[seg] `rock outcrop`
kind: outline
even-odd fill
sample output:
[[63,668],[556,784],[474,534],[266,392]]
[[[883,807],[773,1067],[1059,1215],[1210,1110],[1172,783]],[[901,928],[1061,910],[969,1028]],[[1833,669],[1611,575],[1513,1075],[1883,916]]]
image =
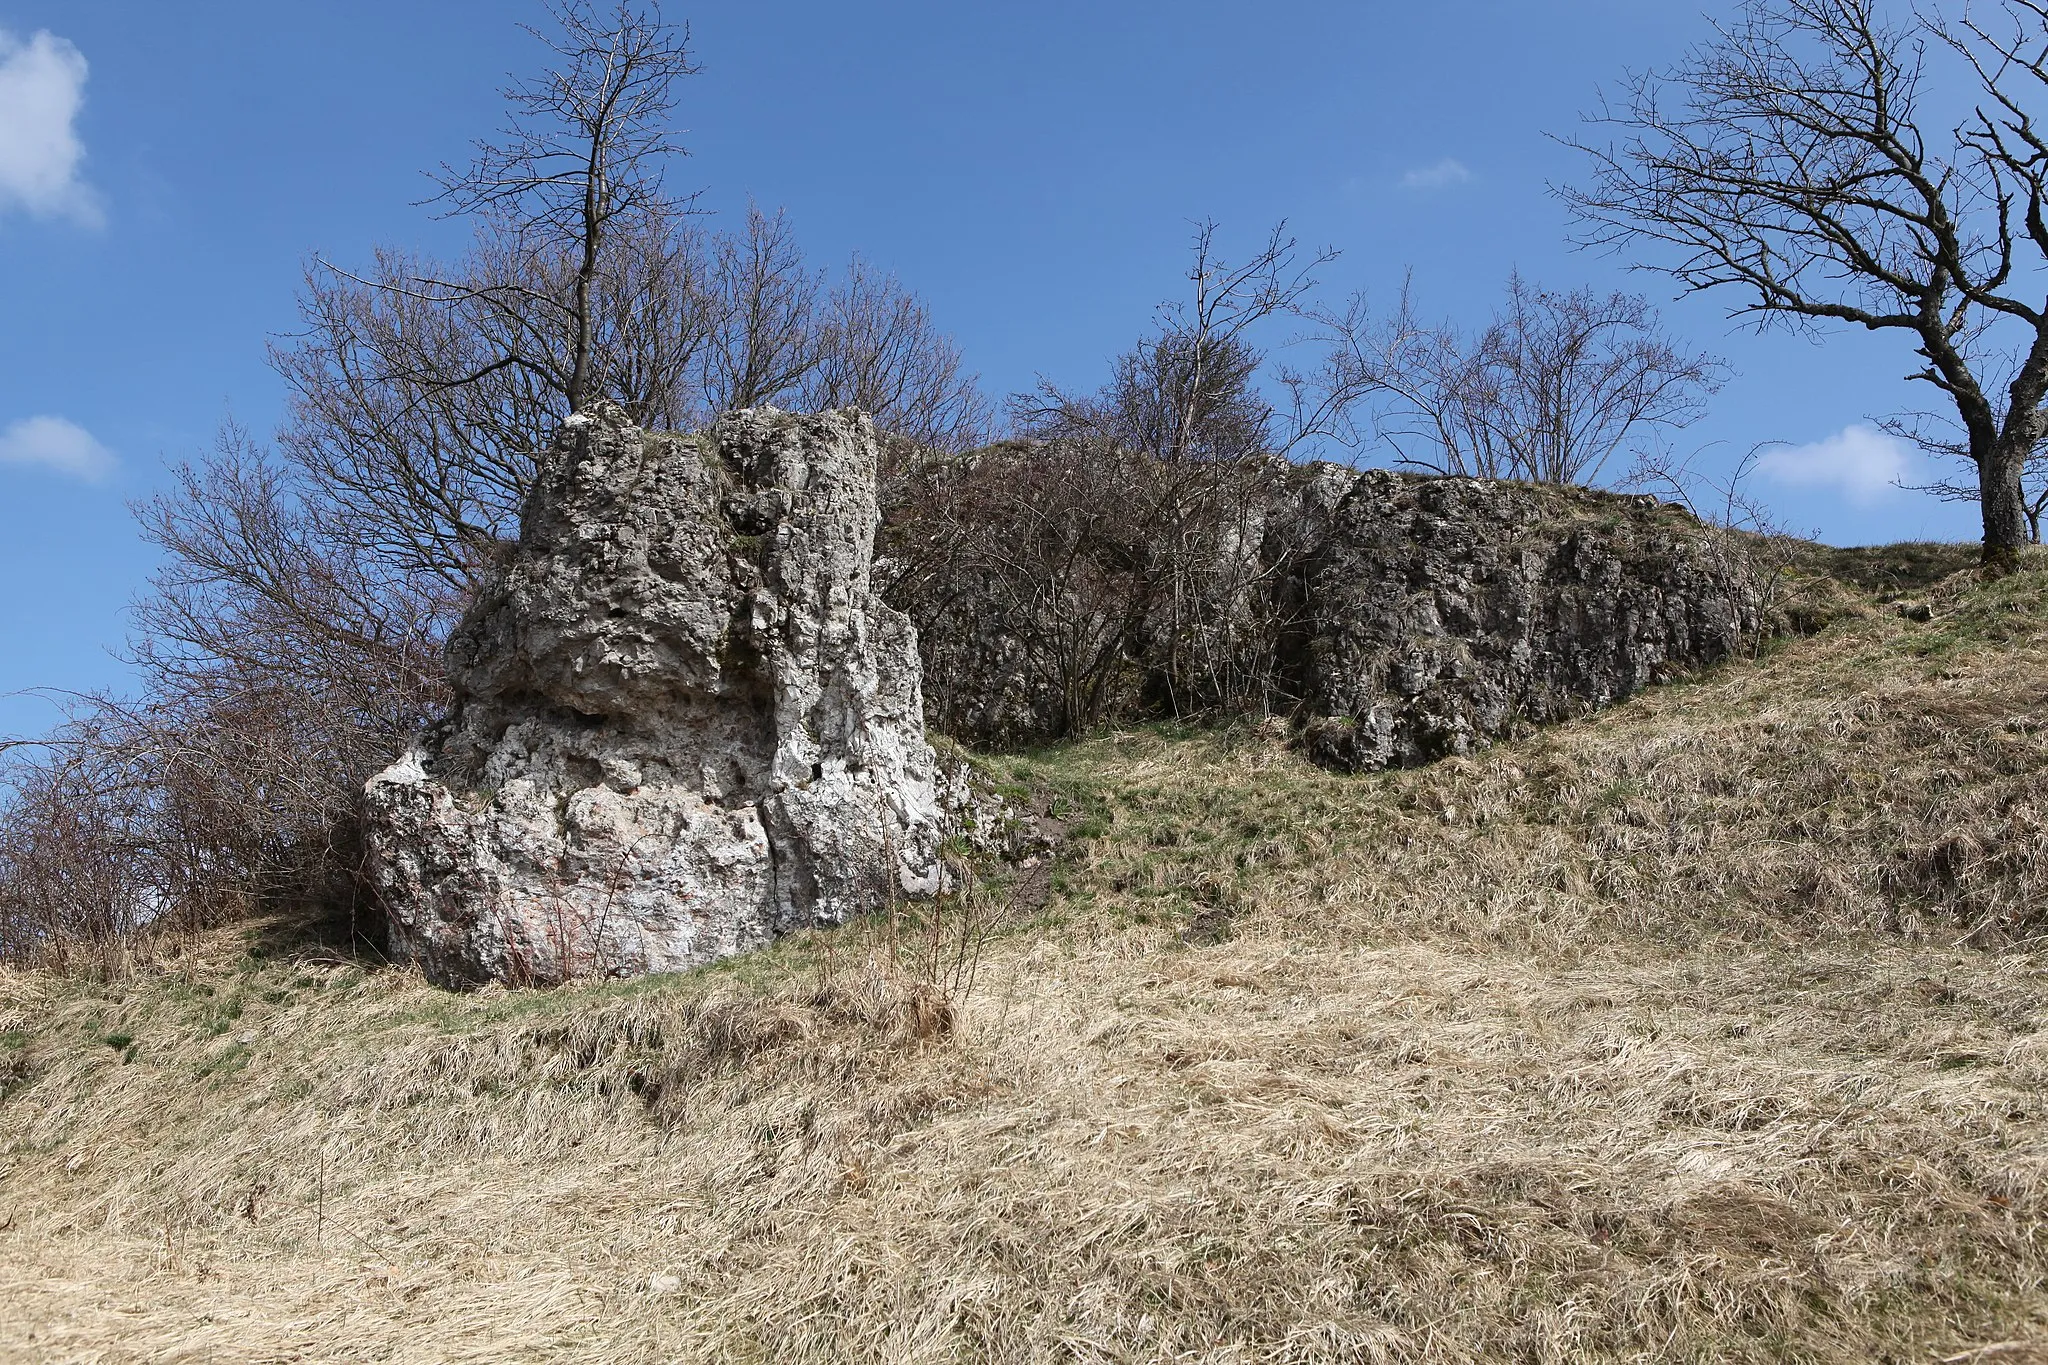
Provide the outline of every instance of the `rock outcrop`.
[[[917,622],[933,723],[981,747],[1042,743],[1076,728],[1075,696],[1095,707],[1078,724],[1123,723],[1168,714],[1278,712],[1294,719],[1303,747],[1322,763],[1351,770],[1407,765],[1473,749],[1526,725],[1572,717],[1728,656],[1766,627],[1755,573],[1740,540],[1656,499],[1565,487],[1271,462],[1205,480],[1137,460],[1064,469],[1061,452],[1011,443],[951,463],[934,476],[936,512],[892,521],[891,595]],[[1005,488],[1045,488],[1026,523]],[[975,553],[1029,533],[1028,553]],[[1069,497],[1064,490],[1082,478],[1101,482]]]
[[1301,607],[1295,654],[1283,663],[1300,700],[1303,743],[1317,760],[1346,770],[1406,766],[1469,751],[1524,726],[1567,720],[1731,655],[1761,627],[1759,605],[1738,544],[1679,509],[1650,498],[1552,486],[1354,471],[1319,465],[1298,478],[1288,528],[1295,565],[1290,576]]
[[933,893],[941,881],[941,781],[925,734],[913,628],[869,586],[876,511],[876,438],[868,418],[851,411],[804,418],[767,409],[729,413],[706,438],[645,433],[606,405],[571,417],[523,510],[520,539],[494,584],[467,613],[447,646],[456,704],[450,717],[365,789],[368,866],[397,952],[447,984],[675,970],[756,948],[797,927],[842,921],[895,895]]

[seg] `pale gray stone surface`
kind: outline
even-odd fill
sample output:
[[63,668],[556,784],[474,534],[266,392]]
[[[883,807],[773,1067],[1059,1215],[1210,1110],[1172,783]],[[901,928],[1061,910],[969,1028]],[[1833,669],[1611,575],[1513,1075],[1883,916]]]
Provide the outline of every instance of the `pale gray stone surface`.
[[876,437],[868,418],[852,410],[805,418],[766,408],[729,414],[705,438],[644,433],[607,405],[570,418],[523,512],[521,537],[496,582],[467,613],[447,647],[457,702],[451,717],[365,789],[369,874],[387,912],[393,949],[443,982],[530,981],[674,970],[757,948],[800,926],[840,922],[898,895],[930,894],[940,888],[944,784],[924,735],[917,649],[908,618],[879,601],[870,584],[876,505]]

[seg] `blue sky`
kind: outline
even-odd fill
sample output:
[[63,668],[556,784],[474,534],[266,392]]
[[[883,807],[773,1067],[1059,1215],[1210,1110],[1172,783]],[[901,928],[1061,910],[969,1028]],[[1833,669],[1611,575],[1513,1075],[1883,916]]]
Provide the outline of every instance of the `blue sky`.
[[[1581,170],[1554,142],[1623,70],[1674,60],[1707,22],[1693,5],[1631,0],[1504,0],[969,4],[725,3],[670,9],[690,19],[704,70],[684,96],[690,158],[676,175],[727,221],[753,200],[787,208],[810,255],[828,261],[858,251],[921,290],[995,395],[1030,386],[1036,375],[1089,386],[1178,286],[1191,218],[1217,218],[1225,247],[1249,245],[1284,216],[1304,242],[1344,253],[1322,273],[1332,300],[1358,286],[1389,298],[1410,269],[1425,313],[1481,322],[1513,267],[1543,284],[1625,286],[1668,299],[1670,282],[1567,247],[1564,214],[1544,188]],[[528,0],[353,0],[346,6],[222,0],[0,0],[0,584],[0,690],[120,686],[124,612],[152,566],[126,509],[231,415],[260,433],[277,422],[281,388],[265,366],[265,344],[294,327],[294,293],[309,255],[360,262],[375,244],[452,249],[464,231],[413,206],[429,189],[421,174],[495,127],[504,75],[533,68],[537,46],[514,23],[540,14]],[[1787,524],[1840,543],[1973,535],[1975,513],[1887,487],[1908,459],[1857,424],[1905,405],[1903,341],[1830,331],[1822,341],[1730,329],[1723,301],[1691,298],[1665,308],[1674,329],[1730,361],[1736,376],[1687,440],[1718,460],[1770,439],[1809,448],[1757,485]],[[48,705],[0,698],[0,733],[41,730]]]

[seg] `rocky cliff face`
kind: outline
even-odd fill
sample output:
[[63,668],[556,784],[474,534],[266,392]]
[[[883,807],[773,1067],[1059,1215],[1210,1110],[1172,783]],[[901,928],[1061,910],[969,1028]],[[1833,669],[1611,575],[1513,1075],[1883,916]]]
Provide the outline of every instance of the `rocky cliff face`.
[[520,539],[497,583],[468,612],[447,648],[457,703],[449,719],[366,788],[370,877],[387,910],[394,949],[443,982],[534,981],[679,969],[758,947],[798,926],[839,922],[896,894],[936,891],[943,824],[935,759],[924,738],[918,662],[910,623],[870,590],[877,447],[869,420],[854,411],[803,418],[766,409],[728,414],[706,438],[645,434],[607,406],[571,418],[523,511]]
[[[1467,751],[1524,725],[1568,718],[1727,656],[1764,626],[1756,577],[1735,540],[1654,499],[1591,490],[1273,463],[1178,494],[1188,475],[1168,468],[1153,480],[1135,463],[1118,475],[1131,487],[1088,489],[1080,517],[1031,519],[1035,556],[901,553],[913,571],[892,573],[892,591],[917,622],[934,720],[968,743],[999,746],[1043,742],[1072,729],[1076,677],[1108,697],[1093,723],[1263,710],[1293,717],[1305,748],[1324,764],[1355,770],[1404,765]],[[951,505],[980,520],[938,518],[932,541],[1000,542],[1009,504],[999,494],[1047,456],[1004,446],[949,470]],[[1124,505],[1145,509],[1145,524],[1116,514]],[[1097,652],[1074,669],[1074,641]]]
[[1300,699],[1305,745],[1320,761],[1350,770],[1405,766],[1467,751],[1525,725],[1565,720],[1726,657],[1759,628],[1759,603],[1734,546],[1687,514],[1655,500],[1572,488],[1352,471],[1322,465],[1295,479],[1285,542],[1267,550],[1293,559],[1290,581],[1301,605],[1292,648],[1282,667]]

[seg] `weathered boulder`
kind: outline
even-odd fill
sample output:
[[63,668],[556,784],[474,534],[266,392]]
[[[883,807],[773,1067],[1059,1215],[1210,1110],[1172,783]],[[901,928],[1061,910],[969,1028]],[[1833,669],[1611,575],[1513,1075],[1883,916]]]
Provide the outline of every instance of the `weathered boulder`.
[[646,433],[606,404],[570,418],[523,509],[520,538],[502,571],[453,632],[446,652],[457,700],[450,717],[365,789],[369,876],[385,907],[394,951],[442,982],[544,981],[680,969],[759,947],[796,927],[842,921],[900,894],[938,890],[944,820],[936,761],[924,737],[919,667],[911,624],[870,591],[876,517],[876,434],[858,411],[800,417],[765,408],[728,414],[704,437]]
[[1571,718],[1729,656],[1760,628],[1759,603],[1736,542],[1653,498],[1555,486],[1351,471],[1326,465],[1310,468],[1296,482],[1289,536],[1300,612],[1294,656],[1282,661],[1299,697],[1305,747],[1323,763],[1352,770],[1404,766],[1469,751],[1524,726]]

